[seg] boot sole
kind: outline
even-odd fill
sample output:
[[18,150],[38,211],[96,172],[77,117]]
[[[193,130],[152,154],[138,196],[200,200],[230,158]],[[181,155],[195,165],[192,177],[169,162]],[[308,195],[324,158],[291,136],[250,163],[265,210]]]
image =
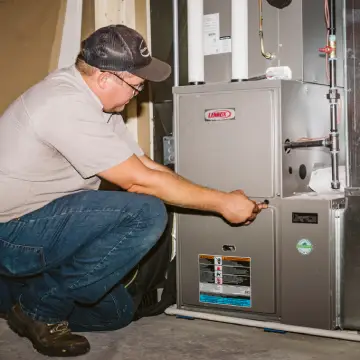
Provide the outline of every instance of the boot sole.
[[9,328],[19,336],[23,338],[27,338],[32,344],[35,350],[43,355],[51,357],[72,357],[77,356],[84,355],[90,351],[90,347],[84,350],[76,352],[76,351],[69,352],[67,349],[59,350],[53,350],[46,347],[39,346],[34,343],[27,329],[21,329],[22,324],[17,324],[17,320],[16,317],[9,314],[7,322],[8,322]]

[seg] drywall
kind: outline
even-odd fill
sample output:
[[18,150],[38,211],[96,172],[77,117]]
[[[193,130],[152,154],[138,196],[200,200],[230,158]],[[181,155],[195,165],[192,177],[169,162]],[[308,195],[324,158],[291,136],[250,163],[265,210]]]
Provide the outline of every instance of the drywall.
[[2,70],[2,88],[0,100],[0,114],[2,114],[9,104],[19,96],[23,92],[48,74],[48,72],[56,68],[58,59],[62,33],[62,27],[66,5],[66,0],[51,0],[51,6],[49,6],[49,0],[2,0],[0,3],[0,42],[2,46],[0,61],[0,67]]

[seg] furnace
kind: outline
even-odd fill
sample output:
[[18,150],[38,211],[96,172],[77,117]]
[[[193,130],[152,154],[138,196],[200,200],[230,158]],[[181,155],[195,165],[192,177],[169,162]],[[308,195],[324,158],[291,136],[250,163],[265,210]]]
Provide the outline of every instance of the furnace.
[[340,303],[340,269],[344,197],[341,191],[319,196],[308,187],[311,174],[315,166],[331,166],[329,151],[325,147],[293,149],[287,149],[286,144],[298,138],[307,137],[321,139],[327,137],[329,104],[326,95],[328,88],[322,85],[306,84],[294,81],[260,81],[198,86],[180,87],[175,90],[175,107],[176,157],[177,171],[186,178],[209,187],[229,191],[241,188],[250,197],[260,202],[268,199],[270,206],[269,210],[263,212],[251,226],[231,226],[218,217],[184,213],[178,215],[177,228],[179,266],[179,306],[187,308],[233,315],[276,320],[289,324],[331,329],[339,326],[338,320]]
[[[203,13],[191,17],[204,22],[203,38],[205,54],[190,45],[196,60],[189,67],[189,85],[174,87],[174,123],[175,167],[179,174],[199,184],[226,191],[241,189],[251,198],[259,202],[269,201],[269,210],[263,211],[251,226],[231,226],[218,216],[184,211],[176,214],[176,228],[178,275],[178,298],[176,307],[167,312],[209,319],[220,316],[226,319],[243,319],[243,323],[251,325],[253,321],[289,326],[326,331],[345,329],[359,329],[358,313],[352,300],[359,294],[348,285],[355,282],[345,256],[355,265],[355,252],[348,252],[350,237],[353,250],[355,245],[350,228],[345,225],[349,220],[348,195],[344,181],[349,174],[349,148],[347,128],[347,81],[355,75],[344,68],[346,35],[345,26],[354,10],[346,1],[281,1],[282,5],[276,8],[277,1],[239,1],[235,7],[240,20],[246,16],[247,24],[234,26],[235,14],[230,11],[235,1],[225,1],[220,5],[211,0],[198,7]],[[311,187],[312,176],[317,169],[328,170],[329,177],[324,180],[326,191],[318,192]],[[242,42],[242,49],[246,60],[238,62],[241,47],[237,42],[232,53],[223,43],[232,39]],[[217,46],[209,47],[209,26],[218,39]],[[241,79],[236,74],[248,75]]]

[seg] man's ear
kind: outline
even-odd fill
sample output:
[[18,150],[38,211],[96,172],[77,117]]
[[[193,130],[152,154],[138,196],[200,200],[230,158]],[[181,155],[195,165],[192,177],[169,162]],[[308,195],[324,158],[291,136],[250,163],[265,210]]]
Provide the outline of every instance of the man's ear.
[[106,88],[109,81],[110,76],[109,74],[105,72],[101,72],[97,78],[97,83],[99,87],[99,88],[104,89]]

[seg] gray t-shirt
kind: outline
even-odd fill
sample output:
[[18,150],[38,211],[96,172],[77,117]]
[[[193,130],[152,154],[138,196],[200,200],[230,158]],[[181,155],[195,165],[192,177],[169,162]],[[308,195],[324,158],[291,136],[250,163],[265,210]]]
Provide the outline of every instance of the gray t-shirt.
[[127,129],[121,116],[107,114],[102,111],[102,104],[93,92],[88,87],[75,67],[71,67],[55,71],[15,100],[0,118],[0,222],[6,222],[38,209],[57,198],[83,190],[99,188],[100,179],[95,175],[122,162],[134,154],[141,156],[143,152]]

